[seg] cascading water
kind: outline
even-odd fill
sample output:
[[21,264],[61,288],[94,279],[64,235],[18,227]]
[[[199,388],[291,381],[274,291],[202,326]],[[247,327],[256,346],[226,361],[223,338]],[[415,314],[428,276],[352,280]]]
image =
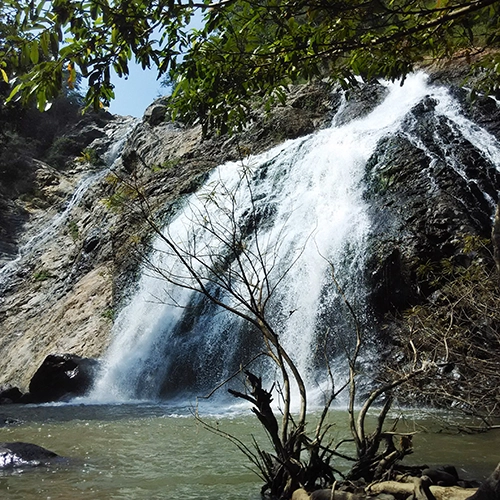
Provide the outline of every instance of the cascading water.
[[[221,240],[243,235],[246,252],[260,257],[252,272],[258,284],[269,279],[271,287],[276,286],[268,305],[268,316],[284,347],[290,353],[312,387],[321,382],[314,369],[314,359],[322,357],[325,352],[340,351],[351,335],[348,324],[339,320],[334,309],[339,307],[331,269],[360,315],[364,314],[362,273],[365,244],[371,226],[363,198],[365,165],[380,139],[397,132],[401,123],[413,107],[430,92],[423,74],[407,78],[405,85],[387,84],[387,94],[383,102],[365,116],[345,124],[328,128],[310,136],[287,142],[259,156],[249,158],[240,164],[228,163],[217,168],[203,188],[186,202],[184,207],[165,229],[169,239],[179,245],[186,255],[197,258],[193,265],[212,268],[219,266],[223,253],[228,279],[235,279],[238,260],[221,247]],[[98,400],[126,400],[132,398],[154,398],[191,389],[201,390],[206,382],[211,387],[251,358],[258,349],[250,328],[229,313],[215,308],[189,290],[171,285],[154,271],[162,270],[173,279],[191,285],[186,269],[159,237],[135,292],[118,317],[114,328],[115,336],[106,358],[106,366],[91,396]],[[320,346],[317,338],[324,338],[328,330],[332,346]],[[222,300],[234,307],[242,308],[232,298],[221,296]]]
[[0,286],[7,284],[16,270],[23,260],[38,251],[44,244],[50,240],[69,218],[75,206],[77,206],[90,188],[106,176],[113,167],[121,152],[128,136],[136,124],[136,119],[131,120],[125,120],[123,124],[109,133],[112,144],[110,148],[104,155],[103,159],[105,164],[105,168],[90,173],[84,176],[77,185],[71,197],[65,204],[61,212],[58,213],[41,228],[38,227],[36,233],[27,239],[19,248],[16,257],[0,268]]
[[[457,137],[469,144],[496,172],[500,168],[500,148],[497,139],[461,115],[458,104],[443,87],[428,86],[425,74],[414,74],[402,85],[385,83],[386,93],[382,102],[363,117],[346,122],[342,105],[331,127],[309,136],[287,142],[261,155],[236,163],[230,162],[215,169],[204,186],[187,200],[174,218],[166,224],[163,237],[155,240],[136,289],[115,323],[113,341],[105,360],[105,366],[91,396],[95,401],[151,399],[195,392],[199,394],[226,378],[260,352],[262,342],[254,327],[233,313],[216,306],[192,290],[203,286],[219,300],[238,313],[248,313],[244,301],[253,298],[266,299],[266,317],[305,378],[310,390],[320,389],[325,377],[325,353],[331,359],[348,349],[354,333],[352,321],[338,292],[338,284],[356,311],[358,321],[366,318],[365,260],[366,245],[370,232],[369,210],[364,197],[367,163],[384,138],[404,137],[428,158],[428,176],[433,177],[432,166],[438,163],[456,171],[458,177],[485,207],[483,212],[491,216],[496,194],[487,192],[479,178],[468,177],[452,147]],[[427,127],[418,124],[418,107],[433,110]],[[268,367],[260,365],[256,371],[264,374]],[[267,373],[268,382],[276,378],[277,374]],[[202,280],[193,281],[190,269]]]

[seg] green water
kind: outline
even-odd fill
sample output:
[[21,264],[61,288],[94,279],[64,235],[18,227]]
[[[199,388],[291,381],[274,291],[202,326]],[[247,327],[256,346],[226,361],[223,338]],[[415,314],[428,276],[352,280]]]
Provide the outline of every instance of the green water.
[[[139,404],[115,406],[68,405],[64,406],[0,406],[0,416],[19,419],[19,423],[0,428],[0,441],[27,441],[43,446],[71,459],[68,464],[4,473],[0,476],[0,499],[26,500],[37,499],[65,500],[82,499],[149,499],[258,500],[261,480],[248,469],[249,463],[231,443],[209,432],[198,423],[188,409],[162,405],[149,405]],[[485,477],[499,461],[500,431],[472,436],[458,436],[421,432],[415,439],[416,453],[410,458],[413,463],[425,462],[432,464],[452,463],[458,466],[463,475]],[[252,435],[265,442],[256,419],[247,410],[231,415],[205,417],[209,422],[249,443]],[[345,412],[332,412],[332,419],[339,423],[331,431],[339,437],[346,435]],[[419,431],[425,430],[420,422]]]

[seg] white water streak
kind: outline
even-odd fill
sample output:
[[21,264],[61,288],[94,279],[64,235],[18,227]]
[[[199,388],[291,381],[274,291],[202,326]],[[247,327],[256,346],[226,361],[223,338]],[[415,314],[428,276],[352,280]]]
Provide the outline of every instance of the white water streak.
[[65,203],[62,211],[58,213],[30,238],[19,247],[16,257],[0,268],[0,285],[6,284],[12,277],[14,273],[26,258],[33,255],[43,247],[61,228],[68,220],[74,208],[78,205],[89,189],[105,177],[113,167],[122,150],[128,136],[136,125],[136,120],[131,120],[126,122],[124,127],[121,127],[114,131],[116,138],[110,150],[106,152],[104,159],[107,166],[100,170],[83,176],[77,185],[70,199]]

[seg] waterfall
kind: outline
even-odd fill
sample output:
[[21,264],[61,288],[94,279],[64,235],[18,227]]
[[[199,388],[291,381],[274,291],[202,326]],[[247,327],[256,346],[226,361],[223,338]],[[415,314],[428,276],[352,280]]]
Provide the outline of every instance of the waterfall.
[[[115,165],[123,148],[127,138],[136,124],[136,119],[125,120],[121,126],[106,131],[112,145],[105,153],[103,158],[105,167],[93,172],[86,173],[78,183],[72,195],[64,204],[61,211],[55,215],[43,227],[37,227],[36,233],[19,246],[16,257],[0,268],[0,287],[8,283],[16,271],[24,260],[35,254],[52,238],[69,219],[73,210],[81,201],[89,189],[105,177]],[[101,138],[96,140],[101,143]]]
[[[363,198],[365,165],[381,139],[396,133],[412,108],[430,92],[425,75],[416,73],[403,83],[385,83],[386,95],[382,102],[365,116],[337,126],[335,118],[330,127],[308,136],[287,142],[261,155],[250,157],[241,162],[229,162],[214,170],[205,185],[185,202],[183,207],[164,229],[166,235],[189,255],[199,257],[193,266],[214,266],[224,251],[220,246],[221,235],[243,234],[246,251],[262,258],[252,271],[258,283],[267,278],[276,288],[269,301],[268,316],[284,347],[290,353],[311,387],[319,387],[324,376],[317,373],[315,360],[344,349],[353,335],[348,320],[340,320],[337,310],[343,306],[331,276],[331,270],[361,317],[365,313],[363,275],[366,241],[371,227],[367,207]],[[116,320],[113,339],[105,360],[105,366],[90,398],[101,401],[157,398],[190,390],[201,391],[214,386],[251,358],[260,348],[251,327],[231,314],[215,307],[190,290],[171,285],[154,270],[163,270],[176,280],[192,285],[185,269],[161,238],[157,238],[136,289]],[[224,255],[229,278],[236,276],[235,261]],[[223,294],[220,299],[235,308],[242,306]],[[321,345],[317,339],[331,338],[329,346]],[[233,228],[215,235],[220,227]]]

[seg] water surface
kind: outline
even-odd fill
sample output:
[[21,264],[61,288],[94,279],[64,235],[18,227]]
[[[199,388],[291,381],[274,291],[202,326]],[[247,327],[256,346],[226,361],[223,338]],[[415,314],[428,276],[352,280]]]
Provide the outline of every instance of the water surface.
[[[249,468],[250,464],[240,451],[226,440],[206,430],[195,418],[190,407],[141,403],[122,405],[82,405],[2,406],[1,416],[18,419],[19,423],[0,429],[0,441],[27,441],[43,446],[71,459],[70,464],[4,473],[0,476],[0,498],[16,500],[47,499],[55,500],[100,499],[144,500],[148,499],[205,500],[259,500],[262,482]],[[456,466],[463,477],[484,479],[499,461],[500,431],[468,436],[438,432],[443,421],[421,417],[418,421],[405,419],[406,429],[420,431],[414,438],[415,452],[407,463],[436,465],[450,463]],[[248,409],[226,411],[219,415],[213,413],[204,418],[210,423],[250,444],[253,435],[263,444],[268,443],[258,423]],[[339,439],[347,436],[347,414],[340,410],[331,412],[332,436]],[[315,417],[311,415],[309,424],[314,425]],[[337,463],[339,468],[345,468],[347,464]]]

